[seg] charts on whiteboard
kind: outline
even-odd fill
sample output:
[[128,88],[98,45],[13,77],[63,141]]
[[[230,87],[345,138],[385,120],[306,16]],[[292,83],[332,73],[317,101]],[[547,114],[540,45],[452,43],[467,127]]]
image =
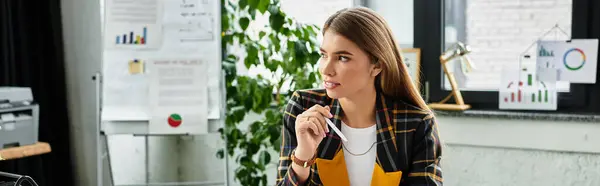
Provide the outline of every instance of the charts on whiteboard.
[[535,67],[531,66],[527,70],[506,68],[502,72],[501,84],[499,90],[499,109],[520,110],[557,110],[557,98],[556,81],[540,81],[536,78],[535,71]]
[[[220,15],[217,11],[221,8],[218,0],[172,0],[164,4],[164,15],[163,20],[165,36],[165,48],[169,49],[171,53],[176,53],[183,54],[187,57],[195,57],[207,60],[206,68],[208,68],[208,101],[209,105],[208,114],[209,119],[220,119],[220,107],[224,93],[220,92],[221,67],[220,58],[221,50],[219,38],[220,34],[216,28],[220,28],[219,20]],[[182,56],[172,56],[176,58]]]
[[545,76],[545,72],[549,71],[554,72],[553,68],[556,69],[558,74],[556,78],[560,81],[564,81],[574,83],[587,83],[592,84],[596,83],[598,42],[598,39],[574,39],[570,41],[538,41],[537,54],[537,68],[545,70],[539,70],[541,78]]
[[[103,37],[104,45],[102,71],[102,120],[119,121],[129,120],[144,121],[149,121],[153,124],[159,123],[163,124],[171,122],[179,123],[180,127],[172,133],[200,133],[206,131],[205,127],[195,128],[188,128],[190,123],[208,119],[220,119],[222,111],[222,98],[225,94],[222,89],[220,27],[220,4],[218,0],[106,0],[104,15],[104,30]],[[200,84],[190,84],[205,89],[197,98],[205,100],[188,111],[179,110],[173,107],[167,107],[159,113],[155,111],[158,107],[165,106],[159,101],[174,98],[182,94],[156,94],[169,86],[156,86],[163,76],[154,76],[151,70],[163,70],[167,68],[154,68],[159,66],[152,66],[155,61],[166,59],[170,60],[191,59],[197,60],[202,62],[200,66],[194,66],[195,72],[199,72],[203,75]],[[167,103],[179,103],[176,101]]]
[[211,41],[215,39],[215,27],[216,27],[214,18],[215,14],[213,10],[213,0],[175,0],[165,5],[165,11],[166,13],[163,20],[166,25],[166,30],[168,32],[176,37],[176,41],[181,45],[189,45],[193,46],[204,41]]
[[172,134],[177,133],[200,134],[208,132],[207,117],[208,112],[206,79],[207,75],[205,66],[205,62],[200,59],[161,59],[151,61],[149,67],[149,95],[148,99],[153,117],[150,121],[149,129],[149,133],[154,134]]
[[107,0],[106,3],[105,19],[104,46],[108,49],[122,49],[126,48],[133,49],[157,49],[161,46],[162,32],[162,27],[160,21],[161,14],[158,0]]

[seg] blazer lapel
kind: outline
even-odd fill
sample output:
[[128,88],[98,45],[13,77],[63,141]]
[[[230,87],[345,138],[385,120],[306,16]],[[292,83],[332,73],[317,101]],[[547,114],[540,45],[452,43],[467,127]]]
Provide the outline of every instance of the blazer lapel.
[[377,157],[376,162],[383,168],[385,172],[394,172],[400,170],[396,163],[398,155],[398,152],[395,137],[395,131],[393,111],[397,106],[390,100],[386,100],[386,97],[382,94],[378,93],[376,101],[376,115],[377,129]]
[[[318,157],[326,159],[333,159],[336,154],[341,148],[341,139],[339,135],[337,135],[330,127],[330,132],[328,133],[326,138],[321,142],[320,147],[320,153]],[[330,99],[332,100],[328,103],[330,107],[330,111],[334,117],[331,120],[337,128],[341,130],[343,111],[339,102],[337,99]]]
[[[348,174],[343,151],[341,149],[341,139],[331,128],[325,139],[320,143],[318,152],[321,152],[317,155],[316,164],[316,168],[319,174],[319,179],[323,185],[350,185]],[[343,115],[340,103],[337,99],[330,99],[330,101],[324,103],[330,106],[330,112],[335,116],[331,119],[337,128],[341,130],[341,119]]]

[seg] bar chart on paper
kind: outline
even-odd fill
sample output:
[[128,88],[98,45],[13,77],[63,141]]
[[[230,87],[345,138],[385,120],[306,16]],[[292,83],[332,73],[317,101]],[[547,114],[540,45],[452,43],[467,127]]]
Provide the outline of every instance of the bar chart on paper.
[[156,25],[150,24],[146,25],[142,24],[124,24],[117,23],[110,25],[112,28],[107,30],[105,43],[108,48],[134,48],[132,49],[141,48],[159,48],[161,39],[160,36],[160,27]]
[[[515,88],[513,86],[519,86],[515,91],[510,92],[510,97],[508,96],[504,97],[504,102],[510,102],[512,103],[517,102],[522,103],[526,102],[524,93],[524,89],[531,91],[532,90],[534,91],[530,95],[531,101],[530,103],[549,103],[548,93],[548,89],[545,82],[540,81],[538,84],[542,86],[533,87],[533,74],[527,74],[527,84],[523,88],[524,84],[522,81],[518,81],[518,85],[513,81],[512,81],[507,85],[507,89]],[[537,89],[537,91],[533,90]]]
[[161,4],[164,2],[157,0],[106,0],[105,22],[104,29],[103,40],[105,48],[110,49],[159,49],[162,43],[162,24],[160,20],[162,15],[160,10]]
[[502,80],[502,86],[499,91],[499,107],[502,109],[521,109],[544,110],[555,110],[557,105],[557,99],[556,82],[546,81],[539,81],[533,73],[525,71],[520,72],[516,71],[514,72],[504,72]]
[[143,27],[141,33],[136,33],[132,31],[117,35],[116,38],[115,44],[120,45],[120,44],[125,45],[142,45],[146,44],[147,38],[147,27]]

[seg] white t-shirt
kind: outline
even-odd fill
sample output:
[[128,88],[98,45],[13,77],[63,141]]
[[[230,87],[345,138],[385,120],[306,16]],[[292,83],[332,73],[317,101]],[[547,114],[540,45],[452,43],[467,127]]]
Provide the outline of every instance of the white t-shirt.
[[[342,122],[341,132],[347,137],[348,141],[343,143],[344,147],[343,151],[349,179],[351,186],[361,186],[370,185],[375,164],[377,151],[376,145],[372,145],[376,142],[376,124],[366,128],[351,128]],[[359,155],[366,152],[364,155]]]

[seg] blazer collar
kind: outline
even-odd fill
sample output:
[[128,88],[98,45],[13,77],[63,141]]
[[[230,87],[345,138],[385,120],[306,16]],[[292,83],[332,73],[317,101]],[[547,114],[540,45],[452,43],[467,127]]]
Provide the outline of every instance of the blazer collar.
[[[386,172],[399,170],[395,163],[398,152],[395,137],[395,130],[393,110],[397,109],[397,105],[391,100],[381,93],[377,93],[375,114],[377,135],[377,163],[381,165]],[[327,147],[337,147],[335,151],[327,150],[321,152],[320,157],[331,159],[341,150],[342,146],[340,137],[332,131],[328,138],[324,139],[322,143]],[[341,105],[338,99],[333,99],[330,104],[331,112],[335,116],[332,120],[336,127],[341,130],[342,121],[341,119],[344,115]]]

